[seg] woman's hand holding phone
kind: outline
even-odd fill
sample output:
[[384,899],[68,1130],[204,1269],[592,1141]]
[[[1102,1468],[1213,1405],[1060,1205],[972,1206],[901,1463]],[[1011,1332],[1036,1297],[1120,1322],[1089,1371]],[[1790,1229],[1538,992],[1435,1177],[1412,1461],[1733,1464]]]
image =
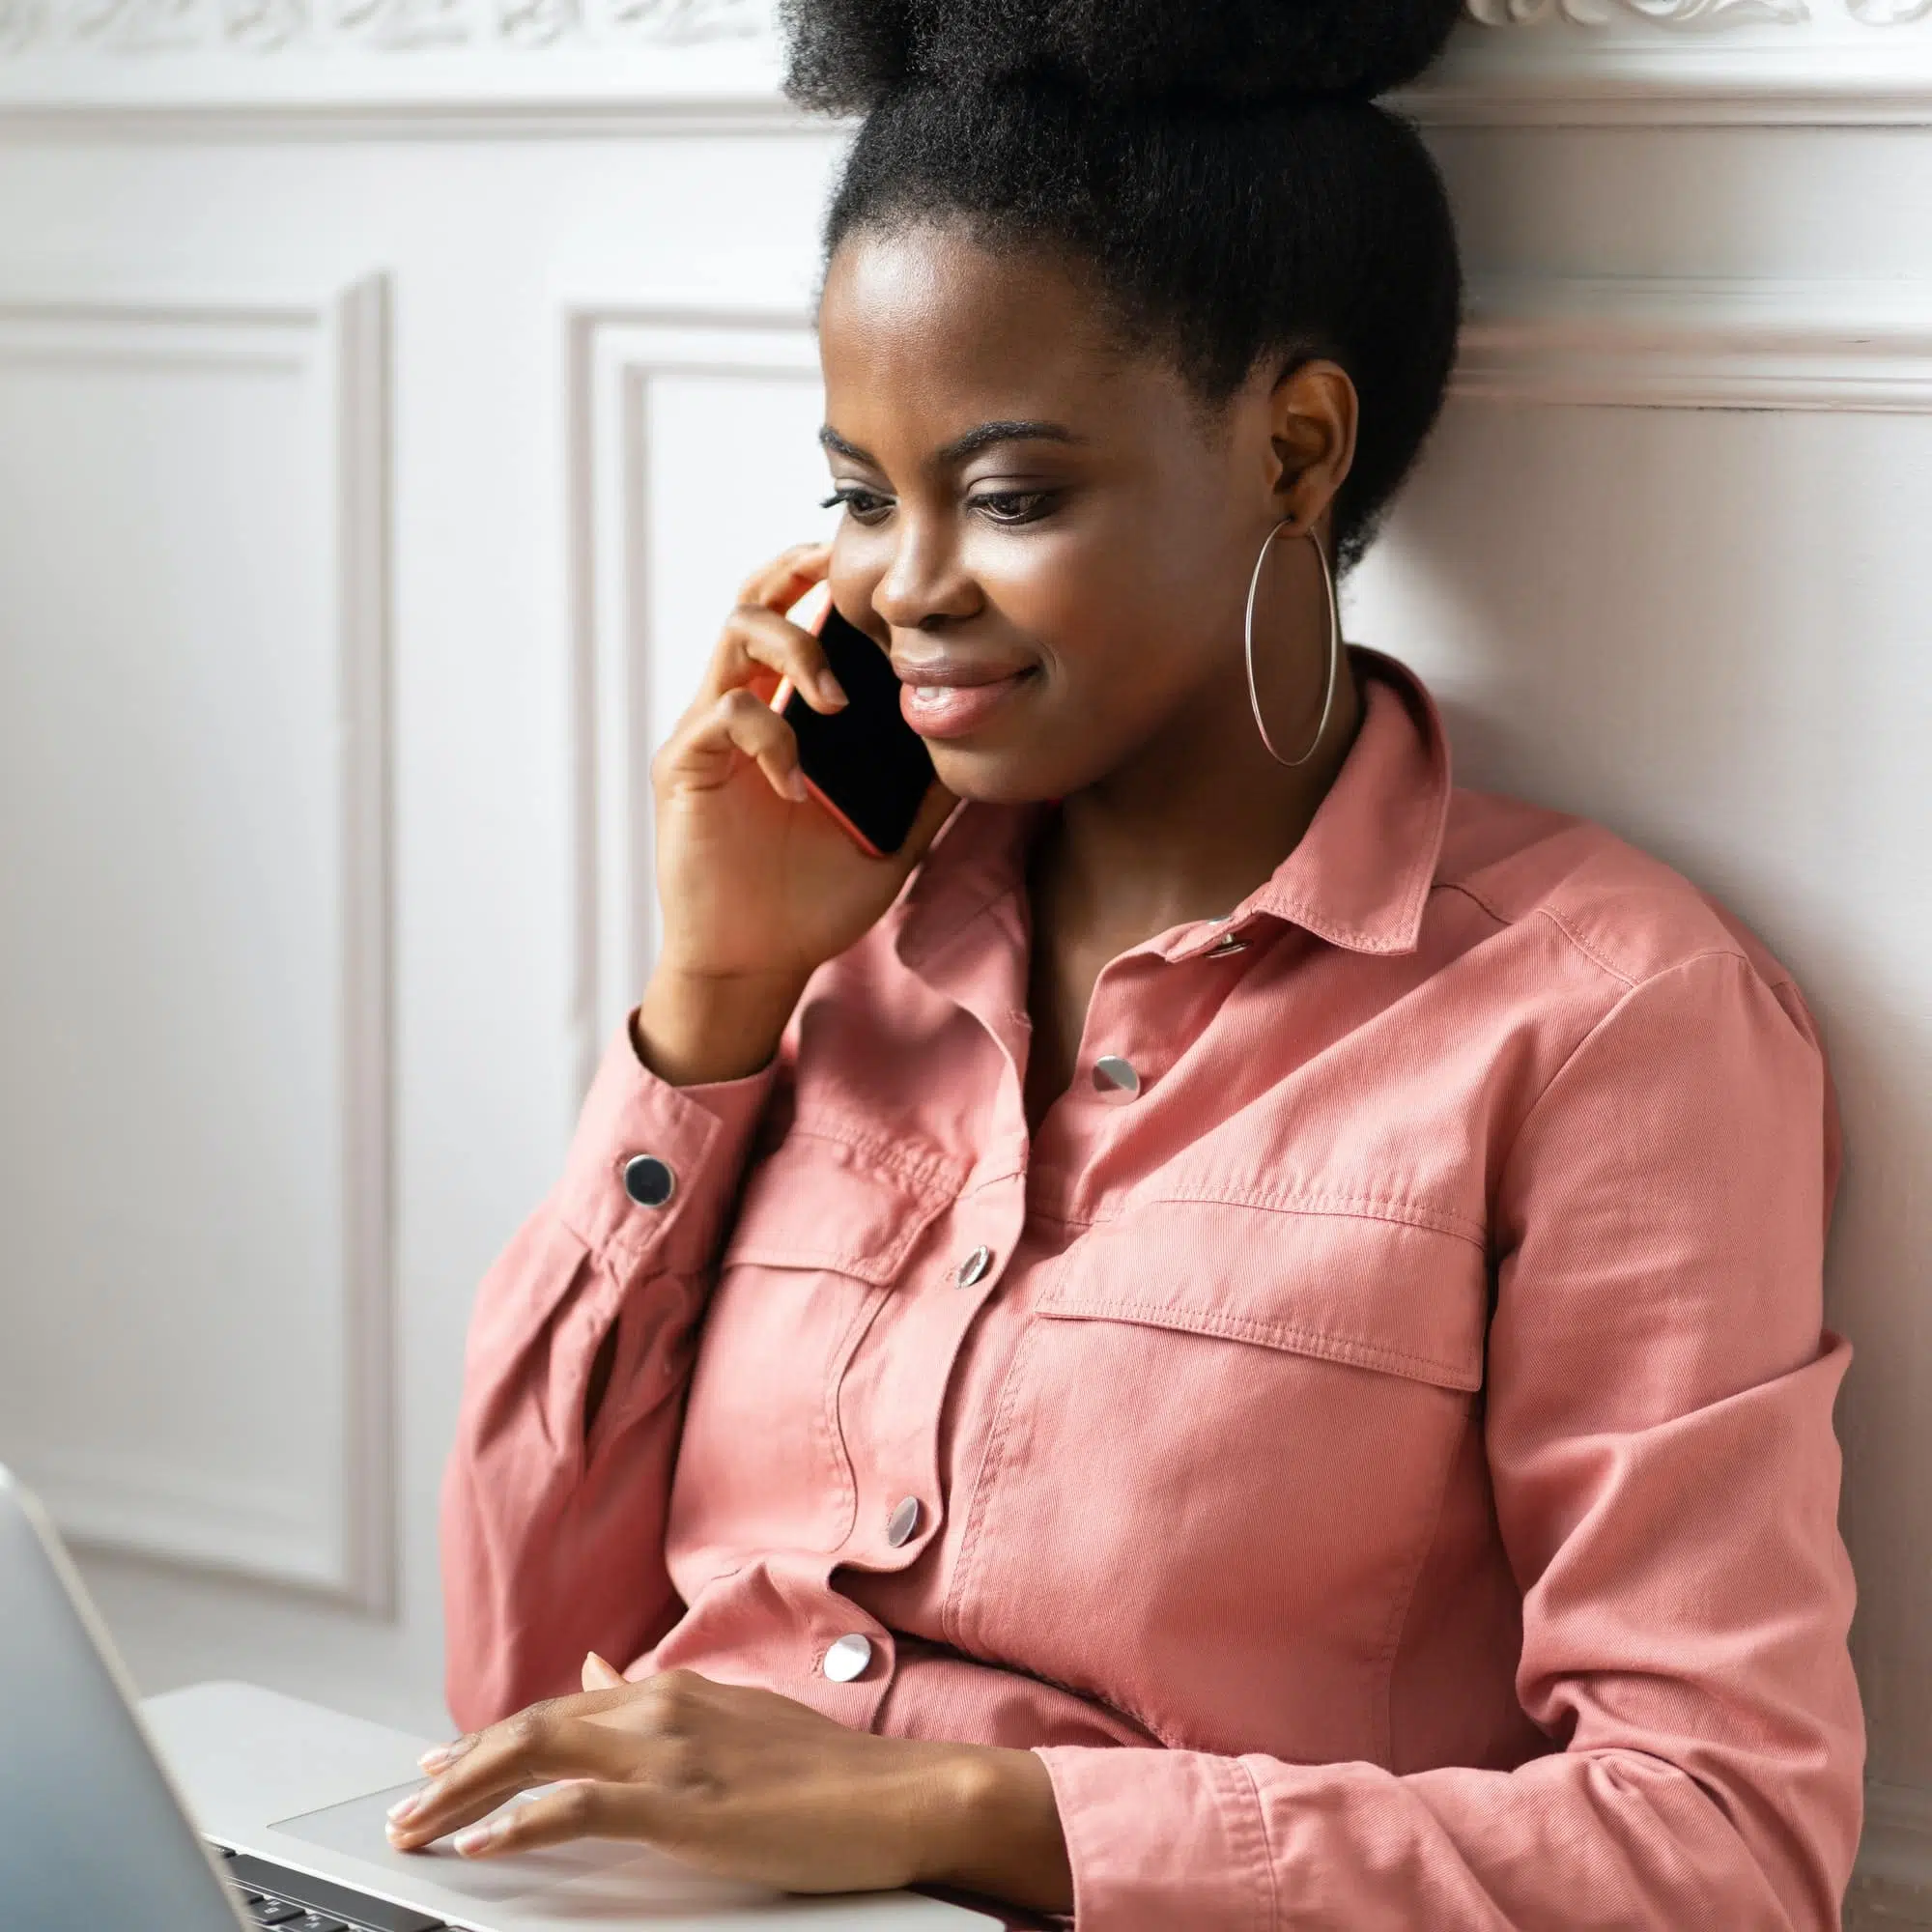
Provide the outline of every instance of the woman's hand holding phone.
[[653,762],[658,888],[663,918],[663,948],[634,1025],[638,1049],[657,1074],[680,1086],[744,1076],[768,1063],[810,972],[857,941],[885,912],[957,801],[935,782],[903,848],[884,858],[869,855],[806,790],[793,728],[769,703],[782,679],[816,712],[832,713],[845,701],[827,669],[819,639],[784,615],[828,571],[831,548],[817,544],[791,550],[749,579],[715,649],[697,696]]

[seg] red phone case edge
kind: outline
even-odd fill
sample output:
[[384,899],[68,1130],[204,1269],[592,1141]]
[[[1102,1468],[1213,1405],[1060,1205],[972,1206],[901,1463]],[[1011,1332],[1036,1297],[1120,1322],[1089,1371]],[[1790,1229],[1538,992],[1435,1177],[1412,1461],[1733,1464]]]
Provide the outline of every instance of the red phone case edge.
[[[870,857],[883,860],[893,856],[876,846],[808,775],[804,775],[808,791],[860,847]],[[798,694],[790,676],[783,676],[770,699],[770,708],[782,715],[791,698]],[[813,634],[818,636],[833,608],[828,598],[826,609],[817,619]]]

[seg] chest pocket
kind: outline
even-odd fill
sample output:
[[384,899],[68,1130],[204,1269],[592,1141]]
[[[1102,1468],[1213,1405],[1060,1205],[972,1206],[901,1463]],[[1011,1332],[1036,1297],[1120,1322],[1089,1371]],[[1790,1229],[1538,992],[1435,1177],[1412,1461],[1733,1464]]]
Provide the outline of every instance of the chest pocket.
[[906,1160],[879,1143],[836,1138],[795,1126],[777,1150],[751,1173],[724,1250],[723,1267],[762,1266],[791,1270],[830,1270],[876,1287],[894,1281],[924,1228],[952,1197],[945,1171],[935,1163]]
[[1344,1213],[1290,1213],[1210,1202],[1166,1201],[1144,1205],[1083,1237],[1039,1304],[1039,1313],[1054,1319],[1120,1321],[1249,1344],[1468,1392],[1481,1386],[1488,1294],[1483,1252],[1470,1240],[1412,1223]]
[[926,1228],[957,1192],[945,1169],[893,1146],[822,1134],[795,1125],[776,1150],[752,1171],[724,1249],[694,1368],[673,1500],[671,1533],[753,1549],[798,1545],[802,1532],[815,1548],[835,1548],[850,1528],[853,1476],[837,1422],[837,1391],[844,1366]]
[[973,1569],[959,1600],[961,1635],[1001,1655],[1025,1644],[1039,1672],[1107,1698],[1171,1744],[1229,1753],[1258,1748],[1307,1761],[1384,1757],[1386,1667],[1482,1375],[1488,1299],[1485,1251],[1468,1238],[1398,1220],[1174,1200],[1144,1203],[1076,1239],[1044,1291],[1009,1371],[976,1504]]

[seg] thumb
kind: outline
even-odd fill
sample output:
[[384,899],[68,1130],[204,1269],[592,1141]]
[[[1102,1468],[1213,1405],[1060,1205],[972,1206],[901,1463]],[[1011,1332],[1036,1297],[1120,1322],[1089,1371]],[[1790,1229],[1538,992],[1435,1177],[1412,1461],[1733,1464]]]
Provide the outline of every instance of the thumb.
[[582,1670],[582,1686],[585,1692],[621,1687],[624,1681],[619,1672],[596,1652],[592,1651],[586,1654]]

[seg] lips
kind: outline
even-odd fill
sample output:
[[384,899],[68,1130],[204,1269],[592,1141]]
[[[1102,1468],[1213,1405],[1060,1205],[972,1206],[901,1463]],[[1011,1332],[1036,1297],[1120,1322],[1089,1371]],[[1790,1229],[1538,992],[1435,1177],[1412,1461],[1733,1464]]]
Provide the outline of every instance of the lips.
[[925,738],[957,738],[976,731],[1031,678],[1032,667],[1009,668],[950,660],[906,661],[895,659],[893,666],[901,682],[901,713],[912,728]]

